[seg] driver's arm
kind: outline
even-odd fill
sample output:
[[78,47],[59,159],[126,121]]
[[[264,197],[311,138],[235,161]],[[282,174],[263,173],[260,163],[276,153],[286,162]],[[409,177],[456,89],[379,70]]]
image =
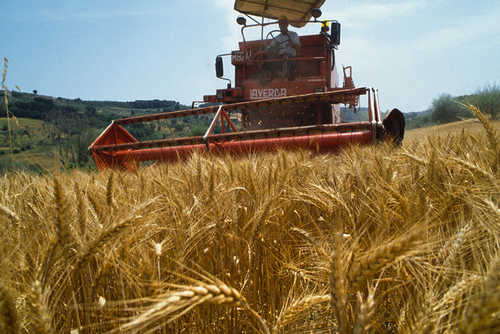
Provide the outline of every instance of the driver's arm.
[[267,44],[266,50],[268,50],[274,47],[277,43],[275,39],[272,39],[268,45]]
[[288,36],[290,41],[290,45],[298,52],[300,51],[300,46],[301,48],[300,41],[298,35],[299,34],[293,33],[288,33]]

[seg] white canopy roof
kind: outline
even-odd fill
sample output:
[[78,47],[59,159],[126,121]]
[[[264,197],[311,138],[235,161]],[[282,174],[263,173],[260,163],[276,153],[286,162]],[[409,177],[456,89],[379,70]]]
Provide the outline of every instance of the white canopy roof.
[[286,16],[290,24],[296,27],[301,27],[305,25],[302,21],[308,21],[311,17],[311,13],[312,9],[321,7],[326,0],[235,0],[234,9],[244,14],[256,15],[259,16],[272,19],[277,19],[281,16]]

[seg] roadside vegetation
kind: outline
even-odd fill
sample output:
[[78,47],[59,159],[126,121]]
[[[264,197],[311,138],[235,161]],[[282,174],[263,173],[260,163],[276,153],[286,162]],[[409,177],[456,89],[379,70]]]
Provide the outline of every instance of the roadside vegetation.
[[[435,128],[406,141],[400,149],[384,143],[373,147],[351,147],[339,155],[313,155],[303,152],[281,152],[238,159],[197,155],[184,162],[171,165],[156,165],[131,173],[112,171],[101,173],[75,171],[38,176],[17,171],[0,180],[0,332],[11,333],[329,333],[387,332],[392,333],[491,333],[500,331],[500,223],[499,145],[498,126],[470,105],[478,121],[466,123],[463,131],[449,132]],[[470,132],[466,128],[472,124],[478,129]]]

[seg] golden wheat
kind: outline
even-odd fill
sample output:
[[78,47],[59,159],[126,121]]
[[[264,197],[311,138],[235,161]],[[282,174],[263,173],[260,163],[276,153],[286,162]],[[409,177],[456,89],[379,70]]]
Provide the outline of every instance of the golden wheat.
[[19,326],[17,316],[17,312],[15,306],[15,302],[7,289],[0,285],[0,331],[3,333],[10,333],[14,334],[18,333]]
[[200,154],[170,166],[158,164],[132,173],[115,172],[96,173],[68,172],[49,177],[17,173],[0,178],[0,295],[0,330],[23,333],[101,333],[105,332],[198,333],[269,333],[361,333],[366,332],[413,333],[472,332],[480,330],[499,331],[498,257],[500,245],[500,196],[495,158],[497,144],[495,123],[483,118],[483,132],[464,132],[407,141],[401,149],[383,144],[372,147],[350,147],[338,155],[317,155],[305,152],[279,152],[236,159],[229,156],[211,157]]

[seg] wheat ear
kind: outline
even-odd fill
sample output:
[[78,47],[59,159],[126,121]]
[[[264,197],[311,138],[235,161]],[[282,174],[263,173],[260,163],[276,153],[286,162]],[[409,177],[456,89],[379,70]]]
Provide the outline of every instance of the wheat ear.
[[294,322],[298,319],[299,315],[305,312],[314,306],[320,304],[324,303],[328,303],[331,301],[331,297],[328,293],[324,295],[320,295],[306,296],[296,301],[291,304],[281,313],[277,319],[276,323],[272,330],[273,334],[277,334],[282,329],[286,326]]
[[464,278],[457,283],[450,287],[440,300],[434,303],[433,304],[431,310],[435,315],[435,319],[438,319],[434,321],[436,328],[441,328],[440,324],[444,318],[449,317],[457,312],[457,306],[467,299],[471,292],[473,288],[482,282],[482,277],[478,275],[471,275],[471,276]]
[[78,218],[80,232],[80,236],[83,244],[86,239],[86,234],[87,216],[87,212],[85,203],[80,189],[77,182],[76,182],[74,192],[75,190],[76,197],[78,204],[78,214],[79,220]]
[[348,327],[347,310],[346,312],[347,302],[347,297],[348,291],[346,279],[346,266],[343,260],[344,249],[342,237],[342,230],[335,233],[335,249],[332,255],[330,269],[329,283],[331,299],[331,306],[335,313],[339,331],[342,333],[346,333]]
[[494,154],[494,160],[492,164],[492,168],[495,174],[499,171],[500,157],[499,158],[500,152],[496,132],[486,116],[475,106],[469,103],[465,104],[461,104],[471,111],[482,124],[487,134],[488,139],[490,147]]
[[34,314],[34,324],[36,333],[45,334],[55,334],[56,332],[53,327],[51,314],[49,305],[48,304],[48,293],[43,289],[40,281],[35,281],[31,289],[29,303]]
[[88,262],[93,255],[95,255],[110,242],[116,240],[116,238],[129,228],[130,228],[135,220],[134,218],[129,218],[119,223],[113,227],[104,232],[95,240],[91,243],[83,253],[79,256],[74,269],[75,276],[79,272],[82,267]]
[[111,173],[108,179],[108,181],[106,187],[106,202],[109,208],[114,208],[113,191],[114,179],[114,175],[115,174]]
[[357,296],[358,302],[358,309],[357,316],[354,328],[354,334],[358,334],[367,333],[370,329],[375,311],[375,301],[374,299],[375,289],[369,288],[368,296],[364,301],[361,294],[358,290]]
[[15,226],[17,226],[20,220],[19,216],[13,211],[7,207],[0,204],[0,213],[1,213],[8,217]]
[[443,261],[442,267],[449,268],[456,259],[459,252],[466,240],[470,231],[472,230],[470,224],[466,223],[454,234],[453,238],[450,238],[440,250],[438,254],[438,259]]
[[473,286],[477,284],[481,281],[481,277],[477,275],[471,275],[471,276],[463,279],[458,282],[449,288],[438,303],[435,304],[432,309],[433,312],[439,312],[440,310],[444,310],[456,304],[457,300],[463,296],[471,286]]
[[415,155],[408,152],[403,152],[401,153],[404,157],[405,156],[418,163],[419,164],[426,166],[429,162]]
[[109,243],[116,240],[116,238],[129,229],[138,218],[136,216],[137,212],[146,208],[152,203],[156,201],[158,197],[154,197],[138,206],[134,210],[129,217],[112,227],[105,231],[96,239],[79,255],[75,265],[74,275],[77,275],[81,268],[89,261],[92,256],[96,254]]
[[480,295],[477,298],[473,299],[469,305],[469,309],[465,317],[460,324],[459,333],[492,333],[497,331],[500,327],[500,318],[499,314],[500,306],[500,256],[497,257],[484,280],[484,289]]
[[66,246],[71,244],[73,239],[67,223],[69,221],[67,215],[67,205],[60,182],[54,177],[54,196],[56,204],[56,224],[57,240],[57,244],[59,245],[64,249]]
[[263,319],[250,307],[244,297],[235,289],[225,284],[200,284],[195,286],[185,285],[177,285],[177,290],[155,298],[157,301],[152,304],[146,311],[144,311],[132,320],[122,325],[109,333],[113,333],[130,330],[139,331],[146,328],[155,322],[165,319],[165,325],[174,321],[194,308],[199,305],[207,303],[218,304],[240,304],[251,313],[258,322],[263,332],[269,334],[269,330]]
[[384,267],[406,253],[416,245],[418,241],[419,230],[395,240],[372,251],[365,257],[358,260],[355,260],[350,269],[349,273],[349,277],[353,291],[359,290],[363,283],[379,274]]

